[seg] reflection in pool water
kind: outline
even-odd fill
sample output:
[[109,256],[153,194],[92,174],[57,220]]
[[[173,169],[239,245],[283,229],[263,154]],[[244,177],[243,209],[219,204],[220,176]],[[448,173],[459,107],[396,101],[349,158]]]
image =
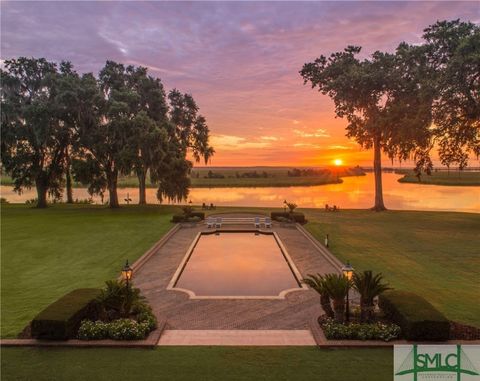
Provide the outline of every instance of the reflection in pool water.
[[[211,203],[221,206],[243,206],[282,207],[284,199],[296,203],[301,207],[323,207],[326,203],[344,208],[367,208],[373,206],[374,194],[373,174],[369,173],[365,176],[343,178],[344,183],[306,187],[238,188],[192,188],[189,197],[194,204]],[[384,200],[387,208],[401,210],[433,210],[475,212],[480,214],[480,186],[444,186],[400,183],[396,180],[402,176],[392,173],[383,173]],[[13,193],[12,187],[1,186],[1,195],[11,202],[21,202],[36,197],[35,189],[27,190],[20,196]],[[127,192],[133,203],[138,202],[138,190],[134,188],[123,188],[118,190],[120,202],[124,202]],[[89,197],[86,189],[74,189],[74,198],[85,199]],[[156,203],[156,189],[147,189],[147,202]],[[100,202],[99,197],[94,197],[95,202]]]
[[273,234],[256,234],[252,232],[224,232],[217,234],[201,234],[182,272],[173,289],[178,288],[184,289],[194,292],[196,297],[260,296],[267,297],[277,297],[284,291],[300,287],[299,283],[292,272]]

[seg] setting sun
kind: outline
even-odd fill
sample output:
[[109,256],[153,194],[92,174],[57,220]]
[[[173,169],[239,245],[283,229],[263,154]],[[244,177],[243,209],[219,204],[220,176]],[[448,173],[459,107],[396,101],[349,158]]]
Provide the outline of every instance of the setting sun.
[[341,166],[343,164],[343,160],[339,159],[335,159],[333,162],[335,166]]

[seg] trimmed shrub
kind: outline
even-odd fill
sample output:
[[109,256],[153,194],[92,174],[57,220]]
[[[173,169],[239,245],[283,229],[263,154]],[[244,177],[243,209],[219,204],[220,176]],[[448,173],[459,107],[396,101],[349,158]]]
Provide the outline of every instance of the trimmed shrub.
[[272,220],[280,221],[282,218],[290,220],[292,220],[292,219],[296,222],[302,224],[306,223],[306,220],[304,214],[299,212],[295,212],[291,213],[287,212],[271,212],[271,216]]
[[379,322],[370,324],[364,323],[358,323],[344,324],[335,322],[334,320],[329,318],[322,322],[321,325],[327,339],[334,340],[340,340],[344,339],[355,340],[382,340],[387,342],[399,337],[401,329],[398,325],[392,324],[387,324]]
[[443,341],[448,340],[449,336],[450,324],[443,314],[423,298],[411,292],[396,290],[391,290],[383,293],[379,297],[379,305],[386,317],[393,321],[401,327],[404,337],[408,340]]
[[189,218],[188,218],[184,215],[183,214],[173,215],[171,221],[173,223],[177,223],[193,221],[197,221],[204,220],[206,215],[202,212],[192,212]]
[[203,212],[192,212],[191,215],[191,217],[197,217],[201,219],[199,220],[204,220],[205,218],[205,213]]
[[32,320],[31,327],[31,333],[33,338],[56,340],[64,340],[75,337],[81,321],[86,318],[90,318],[96,316],[97,304],[96,299],[100,294],[100,289],[86,288],[84,289],[76,289],[65,295],[50,305],[42,311]]
[[173,223],[178,223],[183,222],[185,218],[184,215],[173,215],[171,221]]

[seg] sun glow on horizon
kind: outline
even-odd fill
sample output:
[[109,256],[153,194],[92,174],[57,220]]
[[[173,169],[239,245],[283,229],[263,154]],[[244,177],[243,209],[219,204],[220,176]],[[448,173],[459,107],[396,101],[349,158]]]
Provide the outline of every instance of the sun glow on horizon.
[[343,164],[343,160],[341,159],[337,159],[333,160],[334,165],[337,166],[341,166]]

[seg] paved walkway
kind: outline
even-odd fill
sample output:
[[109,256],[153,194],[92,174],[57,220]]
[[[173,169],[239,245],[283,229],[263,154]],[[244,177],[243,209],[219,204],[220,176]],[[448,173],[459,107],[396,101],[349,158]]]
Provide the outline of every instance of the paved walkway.
[[315,346],[316,342],[309,330],[166,330],[162,335],[158,344],[159,346],[180,345],[200,345],[245,346]]
[[[168,284],[197,233],[207,228],[203,225],[184,226],[172,235],[148,260],[135,274],[134,283],[147,298],[157,316],[167,318],[167,329],[186,330],[304,330],[309,328],[309,320],[314,316],[320,315],[321,311],[318,294],[311,290],[296,291],[288,294],[284,300],[193,300],[184,292],[166,289]],[[294,225],[282,226],[275,223],[273,228],[278,234],[302,276],[311,273],[329,273],[338,271]]]

